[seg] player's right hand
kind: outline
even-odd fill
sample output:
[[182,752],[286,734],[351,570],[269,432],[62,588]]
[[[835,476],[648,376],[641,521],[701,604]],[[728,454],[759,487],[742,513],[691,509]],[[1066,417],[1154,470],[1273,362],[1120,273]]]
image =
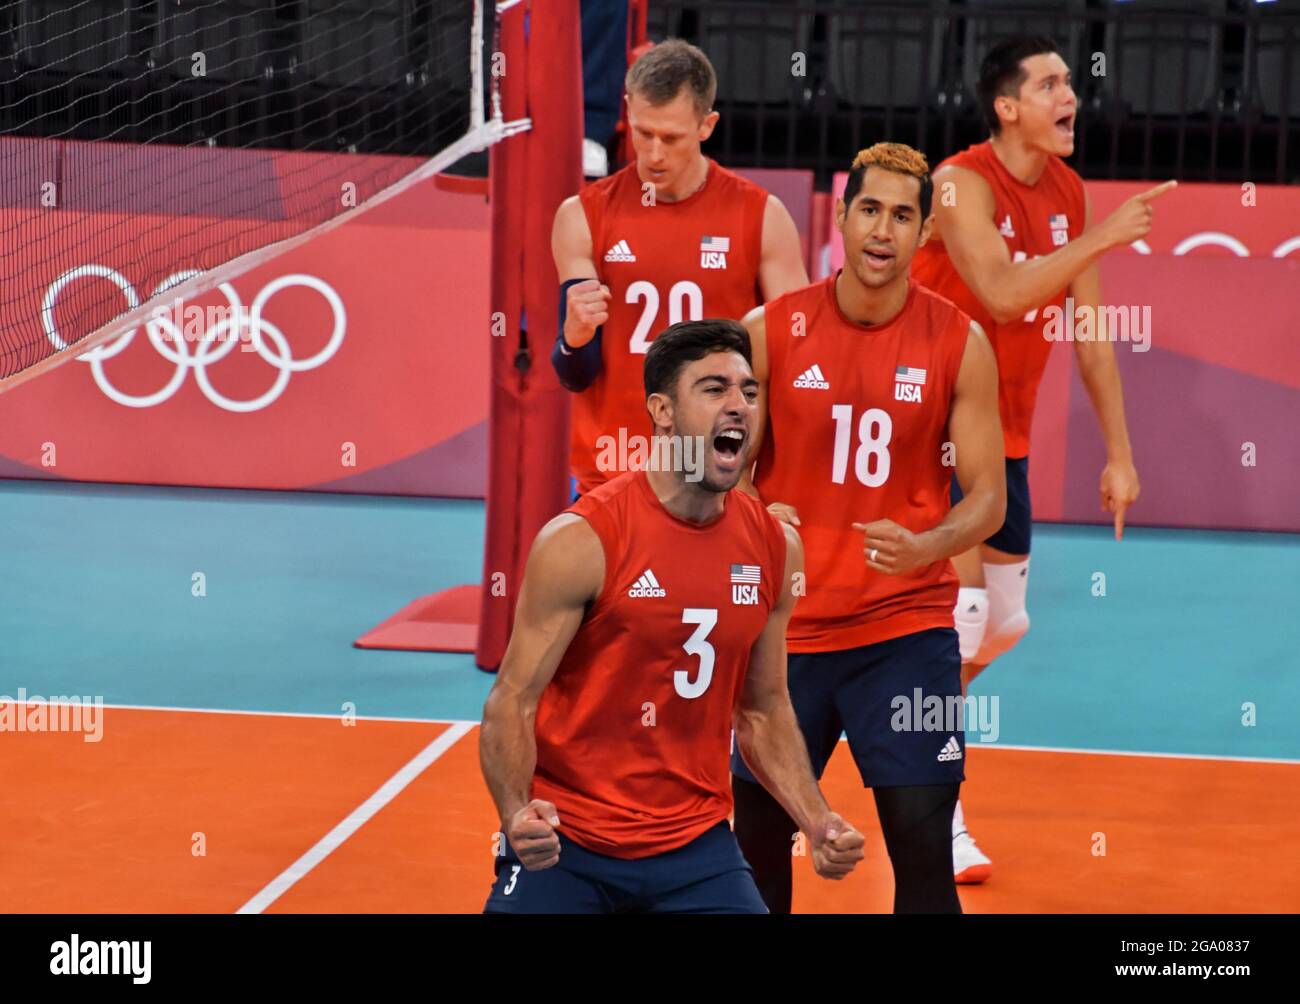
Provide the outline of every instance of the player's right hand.
[[767,511],[779,521],[795,526],[799,526],[800,522],[795,508],[785,503],[774,502],[767,506]]
[[852,871],[858,862],[865,858],[863,835],[836,813],[829,812],[814,828],[813,839],[813,864],[818,875],[826,879],[840,880]]
[[1120,205],[1106,220],[1104,225],[1108,232],[1108,246],[1115,247],[1126,245],[1143,238],[1150,232],[1153,218],[1152,202],[1177,186],[1177,180],[1170,180],[1132,197]]
[[589,342],[594,336],[597,328],[609,320],[608,303],[612,296],[608,287],[595,279],[588,279],[568,287],[566,294],[566,317],[564,329],[564,338],[571,348],[577,348]]
[[531,872],[554,866],[559,860],[560,844],[555,829],[560,823],[555,805],[547,801],[534,799],[512,815],[506,827],[506,834],[511,847],[519,858],[523,867]]

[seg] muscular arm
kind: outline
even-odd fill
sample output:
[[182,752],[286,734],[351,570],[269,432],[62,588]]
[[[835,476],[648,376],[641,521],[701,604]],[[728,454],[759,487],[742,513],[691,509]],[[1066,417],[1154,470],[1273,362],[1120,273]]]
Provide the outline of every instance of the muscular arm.
[[598,595],[604,578],[604,554],[598,537],[585,520],[570,512],[552,519],[538,534],[528,558],[509,644],[484,708],[480,736],[480,761],[483,774],[503,822],[510,819],[527,804],[536,761],[535,718],[539,699],[581,623],[587,603]]
[[902,574],[966,551],[995,532],[1005,518],[1006,501],[1003,440],[998,407],[996,362],[991,346],[979,326],[972,322],[953,392],[947,430],[956,455],[956,476],[964,496],[934,528],[915,533],[888,519],[851,525],[864,533],[864,550],[869,568],[887,574]]
[[943,192],[945,183],[953,183],[955,199],[936,198],[935,227],[960,277],[997,323],[1007,323],[1044,304],[1054,295],[1067,287],[1081,271],[1096,261],[1111,246],[1106,232],[1096,227],[1048,255],[1014,262],[993,218],[996,203],[990,186],[977,172],[949,165],[934,173],[935,192]]
[[[1116,539],[1122,536],[1124,511],[1137,497],[1140,491],[1126,422],[1121,381],[1113,344],[1105,331],[1099,268],[1095,263],[1086,269],[1070,286],[1076,309],[1087,308],[1094,319],[1094,340],[1073,342],[1080,374],[1096,415],[1106,449],[1107,463],[1102,474],[1100,489],[1102,509],[1115,513]],[[1091,208],[1089,204],[1088,215],[1090,224]]]
[[562,385],[571,391],[578,392],[591,385],[599,373],[602,365],[599,327],[607,318],[608,289],[599,283],[594,259],[591,232],[579,198],[573,195],[564,201],[557,211],[552,229],[552,248],[557,274],[565,287],[561,292],[559,329],[551,354],[552,364]]
[[988,338],[972,321],[950,406],[948,429],[956,460],[955,474],[964,496],[936,527],[919,535],[938,560],[966,551],[997,531],[1005,518],[1006,486],[1004,463],[1004,444],[998,406],[996,360]]
[[552,233],[552,251],[559,280],[597,278],[591,233],[580,199],[577,195],[564,199],[556,213]]
[[813,776],[807,751],[790,700],[787,687],[786,629],[796,601],[793,589],[794,575],[803,571],[803,548],[796,531],[784,523],[787,557],[781,596],[758,640],[752,646],[747,674],[733,722],[738,750],[758,781],[778,800],[804,833],[813,834],[815,825],[829,810]]
[[765,300],[771,300],[793,289],[808,285],[808,280],[799,233],[790,213],[777,197],[769,195],[765,206],[762,230],[759,273],[759,284]]

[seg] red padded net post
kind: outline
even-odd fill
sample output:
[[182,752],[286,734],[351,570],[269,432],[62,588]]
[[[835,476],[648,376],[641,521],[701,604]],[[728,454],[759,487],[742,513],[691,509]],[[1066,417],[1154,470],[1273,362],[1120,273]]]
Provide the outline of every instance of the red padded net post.
[[530,117],[533,127],[491,148],[492,260],[492,311],[504,314],[505,336],[492,338],[489,472],[486,535],[476,662],[483,669],[496,670],[504,653],[528,550],[537,531],[568,504],[568,393],[560,386],[549,360],[558,317],[558,279],[550,250],[551,225],[559,203],[580,189],[583,132],[580,17],[578,0],[527,0],[501,14],[500,51],[505,58],[500,90],[505,120]]

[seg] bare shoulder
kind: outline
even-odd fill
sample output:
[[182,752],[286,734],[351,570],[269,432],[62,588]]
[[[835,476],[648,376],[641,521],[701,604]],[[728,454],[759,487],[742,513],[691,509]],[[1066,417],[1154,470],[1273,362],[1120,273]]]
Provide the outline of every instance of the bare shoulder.
[[[952,209],[958,211],[981,206],[992,199],[992,189],[983,175],[972,169],[955,165],[945,165],[937,170],[932,177],[934,187],[939,196],[936,202],[936,210]],[[945,184],[952,184],[952,198],[945,198]]]
[[556,211],[551,236],[552,252],[560,279],[594,276],[594,264],[591,260],[592,254],[592,237],[590,228],[579,196],[573,195],[564,200]]
[[764,209],[766,217],[773,220],[788,221],[793,226],[794,222],[791,214],[780,198],[774,194],[767,193]]
[[566,548],[580,548],[594,544],[600,546],[599,537],[586,519],[577,513],[563,512],[546,523],[537,534],[533,546],[533,551],[544,550],[550,553],[561,552]]
[[580,195],[575,194],[564,199],[560,204],[556,212],[555,219],[556,228],[578,228],[583,230],[587,228],[586,217]]
[[528,558],[527,575],[560,600],[571,603],[585,603],[599,592],[604,576],[604,553],[600,538],[587,520],[578,514],[565,512],[555,517],[542,527],[535,538]]
[[957,381],[960,386],[966,381],[985,378],[991,375],[995,384],[997,379],[997,368],[996,357],[990,341],[980,325],[976,321],[971,320],[965,336],[962,340],[962,348],[958,360],[958,372]]
[[788,562],[791,558],[802,558],[803,552],[802,540],[796,527],[789,523],[782,521],[780,523],[785,541]]

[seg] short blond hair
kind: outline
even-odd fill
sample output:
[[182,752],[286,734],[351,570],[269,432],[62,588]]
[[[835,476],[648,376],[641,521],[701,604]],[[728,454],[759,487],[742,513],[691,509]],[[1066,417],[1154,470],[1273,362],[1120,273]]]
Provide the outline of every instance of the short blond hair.
[[889,142],[880,142],[859,151],[852,163],[844,195],[844,204],[849,205],[860,191],[867,169],[872,166],[895,173],[917,178],[921,185],[920,209],[923,220],[930,213],[933,185],[930,175],[928,161],[923,153],[905,144]]
[[652,105],[666,104],[674,100],[685,87],[689,93],[698,116],[703,119],[711,110],[716,97],[717,81],[715,72],[708,58],[701,49],[681,39],[669,38],[647,51],[632,64],[625,77],[625,89],[628,94],[639,94]]

